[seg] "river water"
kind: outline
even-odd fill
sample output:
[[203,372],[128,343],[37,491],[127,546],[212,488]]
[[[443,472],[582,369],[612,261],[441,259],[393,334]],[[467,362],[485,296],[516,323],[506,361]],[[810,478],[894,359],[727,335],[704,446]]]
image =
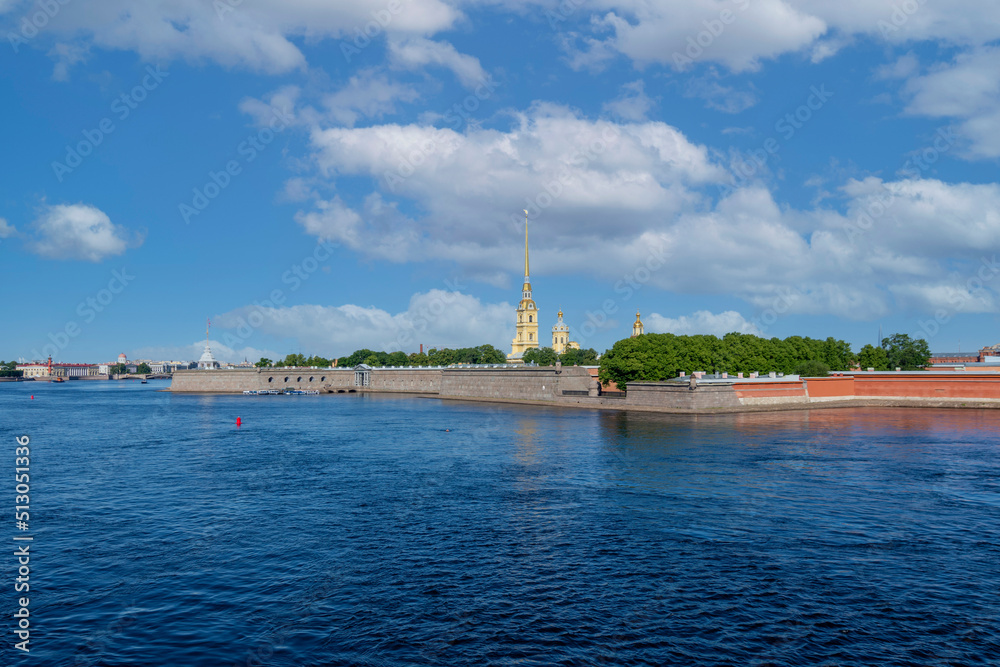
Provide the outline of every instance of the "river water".
[[[92,382],[0,384],[0,432],[8,554],[16,548],[13,536],[30,536],[30,655],[14,650],[16,556],[4,556],[2,664],[67,665],[971,665],[1000,664],[1000,410],[841,409],[702,417],[618,413],[382,396],[174,396],[151,384]],[[30,436],[30,530],[14,528],[14,447],[18,435]]]

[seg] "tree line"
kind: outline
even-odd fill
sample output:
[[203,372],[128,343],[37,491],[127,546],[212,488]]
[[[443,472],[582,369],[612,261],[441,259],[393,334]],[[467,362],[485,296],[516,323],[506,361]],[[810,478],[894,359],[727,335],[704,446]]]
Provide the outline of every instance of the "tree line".
[[582,349],[568,349],[559,355],[550,347],[543,348],[532,348],[525,351],[522,357],[523,363],[534,363],[540,366],[553,366],[558,361],[565,366],[574,366],[597,365],[597,352],[594,348]]
[[696,371],[738,373],[763,372],[798,373],[809,376],[824,376],[831,370],[849,370],[857,365],[863,369],[888,370],[898,367],[904,370],[918,370],[927,365],[930,354],[926,341],[922,339],[913,340],[907,334],[895,334],[884,339],[880,347],[866,345],[856,355],[847,342],[829,337],[823,340],[797,336],[767,339],[754,335],[733,332],[719,338],[713,335],[646,334],[618,341],[601,357],[599,378],[602,383],[612,382],[624,390],[629,382],[668,380],[679,376],[680,372]]
[[337,367],[352,368],[360,364],[365,364],[373,367],[406,366],[445,366],[453,364],[501,364],[507,362],[504,353],[491,345],[486,344],[475,347],[454,349],[448,348],[431,348],[425,353],[415,353],[375,351],[365,348],[357,350],[345,357],[330,359],[317,356],[306,357],[301,354],[289,354],[283,359],[276,362],[262,357],[254,366],[261,367],[313,366],[324,367],[332,367],[335,361]]

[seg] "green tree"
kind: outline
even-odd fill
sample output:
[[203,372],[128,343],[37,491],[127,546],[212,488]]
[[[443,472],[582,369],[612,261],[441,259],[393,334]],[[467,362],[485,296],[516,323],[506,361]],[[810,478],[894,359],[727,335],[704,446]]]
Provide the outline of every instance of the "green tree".
[[882,340],[882,347],[886,352],[889,370],[898,367],[902,370],[922,370],[927,366],[931,354],[926,340],[922,339],[912,340],[909,335],[896,333]]
[[866,344],[859,352],[857,356],[857,364],[863,370],[870,368],[879,371],[884,370],[888,370],[889,366],[888,359],[886,352],[882,347],[876,347],[870,344]]
[[828,377],[830,368],[826,363],[816,360],[812,360],[799,363],[794,370],[794,373],[803,377]]
[[408,357],[408,363],[413,366],[424,367],[430,365],[429,360],[427,354],[418,352],[419,353],[411,353]]
[[525,351],[522,357],[522,361],[527,364],[530,363],[535,363],[540,366],[554,366],[559,357],[551,347],[544,347],[542,348],[531,348]]
[[387,361],[389,366],[406,366],[408,363],[407,355],[401,351],[394,351],[396,352],[389,353]]
[[506,363],[506,355],[500,350],[489,344],[486,344],[478,346],[479,356],[477,363],[484,364],[501,364]]
[[261,357],[259,361],[253,365],[259,368],[270,367],[274,363],[270,359]]
[[139,374],[151,374],[152,372],[151,368],[147,363],[143,362],[138,365],[136,373]]
[[122,374],[126,373],[126,365],[123,363],[117,363],[109,367],[109,374],[114,375]]
[[341,367],[352,368],[364,362],[370,356],[374,354],[372,350],[365,348],[354,351],[351,355],[338,359],[338,366]]
[[597,365],[597,353],[595,349],[591,348],[583,350],[570,348],[558,357],[560,361],[564,366],[590,366]]

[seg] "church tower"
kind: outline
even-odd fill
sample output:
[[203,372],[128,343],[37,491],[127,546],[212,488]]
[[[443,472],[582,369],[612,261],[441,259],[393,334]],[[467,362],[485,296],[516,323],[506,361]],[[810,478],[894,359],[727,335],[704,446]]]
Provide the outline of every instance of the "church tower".
[[633,326],[633,332],[631,337],[634,338],[644,334],[644,326],[640,319],[640,314],[637,310],[636,316],[636,320]]
[[562,354],[569,349],[580,349],[579,344],[575,341],[569,341],[569,331],[568,327],[564,322],[561,308],[558,313],[558,318],[557,322],[552,329],[552,349],[558,354]]
[[533,300],[529,274],[528,229],[527,211],[525,209],[525,265],[521,299],[516,312],[516,332],[512,344],[512,350],[508,357],[508,362],[520,363],[523,355],[526,350],[539,347],[538,328],[538,314],[536,306]]

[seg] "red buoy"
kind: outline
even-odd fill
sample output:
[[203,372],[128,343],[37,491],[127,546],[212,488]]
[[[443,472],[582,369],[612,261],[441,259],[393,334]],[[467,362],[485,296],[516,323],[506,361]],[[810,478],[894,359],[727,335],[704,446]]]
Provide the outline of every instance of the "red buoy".
[[237,427],[240,427],[241,425],[241,418],[239,417],[237,417],[236,423]]
[[31,395],[31,399],[32,401],[34,397],[32,396],[34,395]]

